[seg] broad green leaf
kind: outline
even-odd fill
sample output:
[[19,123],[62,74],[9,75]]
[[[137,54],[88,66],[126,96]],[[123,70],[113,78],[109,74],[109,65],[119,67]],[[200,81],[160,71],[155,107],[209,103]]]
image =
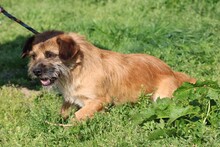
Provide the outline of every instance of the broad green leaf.
[[198,107],[194,107],[188,106],[184,108],[185,107],[176,107],[178,106],[174,107],[176,106],[172,107],[168,122],[170,124],[173,122],[177,119],[184,116],[192,114],[198,114],[199,110]]
[[207,97],[209,97],[211,99],[215,100],[219,100],[220,96],[219,98],[220,94],[219,95],[220,91],[220,90],[216,90],[211,88],[208,90]]
[[176,132],[176,130],[174,129],[158,129],[156,130],[151,133],[150,134],[148,138],[150,140],[155,140],[164,138],[169,136],[173,136]]

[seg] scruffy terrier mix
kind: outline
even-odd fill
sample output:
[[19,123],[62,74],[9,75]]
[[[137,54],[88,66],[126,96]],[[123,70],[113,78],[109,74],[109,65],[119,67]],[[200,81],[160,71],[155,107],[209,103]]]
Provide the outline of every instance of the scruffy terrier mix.
[[81,108],[75,114],[75,120],[83,120],[94,115],[94,113],[103,109],[104,105],[111,103],[115,104],[119,104],[127,102],[136,102],[141,93],[152,93],[152,98],[155,102],[157,98],[172,97],[173,92],[184,82],[195,83],[196,80],[183,73],[173,71],[172,69],[161,60],[149,55],[143,54],[122,54],[110,51],[100,49],[88,42],[81,36],[75,33],[66,33],[58,31],[48,31],[36,35],[28,39],[23,49],[22,57],[30,56],[31,58],[29,65],[29,73],[32,77],[39,78],[43,86],[56,86],[63,95],[64,101],[61,110],[61,114],[64,118],[68,117],[70,108],[72,104],[76,104]]

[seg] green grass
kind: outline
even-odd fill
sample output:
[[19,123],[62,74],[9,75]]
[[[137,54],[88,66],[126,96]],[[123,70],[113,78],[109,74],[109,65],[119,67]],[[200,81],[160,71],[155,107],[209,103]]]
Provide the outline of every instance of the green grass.
[[[153,55],[165,61],[175,70],[186,72],[200,81],[195,85],[185,84],[176,91],[174,99],[168,99],[160,100],[156,103],[152,103],[146,95],[141,96],[139,101],[136,105],[127,104],[119,106],[108,106],[105,113],[99,113],[92,119],[70,128],[64,128],[46,124],[45,120],[56,123],[69,123],[60,118],[59,111],[62,101],[62,97],[52,92],[48,93],[42,89],[38,82],[30,79],[27,74],[27,59],[23,60],[20,58],[22,47],[26,38],[33,35],[19,25],[0,14],[0,137],[0,146],[220,146],[220,77],[220,2],[216,0],[196,0],[192,1],[184,0],[135,0],[90,0],[78,1],[68,0],[62,1],[40,0],[2,0],[1,4],[6,10],[41,32],[50,29],[77,32],[85,36],[91,42],[99,47],[123,53],[145,53]],[[25,96],[22,88],[29,88],[29,95]],[[41,95],[36,95],[34,91],[40,91]]]

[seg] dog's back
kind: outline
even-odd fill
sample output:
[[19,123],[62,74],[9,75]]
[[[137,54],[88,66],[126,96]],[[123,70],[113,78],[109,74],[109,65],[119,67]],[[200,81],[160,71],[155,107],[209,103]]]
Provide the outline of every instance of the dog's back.
[[152,99],[155,100],[159,97],[161,98],[168,97],[172,97],[173,92],[184,82],[195,83],[195,80],[183,73],[177,72],[172,71],[170,67],[158,58],[149,55],[143,54],[122,54],[110,51],[99,49],[89,43],[90,48],[86,47],[83,53],[86,57],[91,59],[86,59],[88,63],[84,63],[92,69],[88,71],[89,76],[94,75],[92,80],[96,87],[96,95],[99,95],[101,97],[105,97],[110,102],[118,103],[131,102],[136,102],[141,93],[152,93]]
[[[177,72],[172,71],[171,68],[162,61],[152,56],[141,54],[130,54],[126,55],[121,55],[121,57],[116,59],[117,61],[115,65],[111,62],[105,65],[110,66],[112,74],[108,74],[113,76],[108,78],[112,79],[112,86],[114,90],[112,92],[112,96],[118,97],[115,102],[120,102],[118,103],[130,101],[135,102],[141,93],[153,93],[152,98],[155,101],[158,97],[162,98],[167,97],[172,97],[173,92],[180,86],[185,82],[195,83],[195,79],[191,78],[187,75],[183,73]],[[113,60],[115,60],[113,56]]]

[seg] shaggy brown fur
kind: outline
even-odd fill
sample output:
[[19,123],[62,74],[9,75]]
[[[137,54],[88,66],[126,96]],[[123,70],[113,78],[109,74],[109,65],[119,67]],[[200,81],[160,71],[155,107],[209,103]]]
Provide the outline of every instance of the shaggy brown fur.
[[173,71],[169,66],[159,59],[149,55],[143,54],[122,54],[110,51],[100,49],[88,42],[81,36],[75,33],[66,33],[55,31],[48,31],[29,38],[24,46],[22,57],[30,56],[31,60],[29,64],[29,72],[32,76],[40,79],[43,86],[56,86],[64,96],[64,102],[61,111],[62,116],[66,118],[72,104],[75,104],[81,107],[75,114],[75,118],[78,120],[82,120],[93,116],[95,112],[102,110],[104,105],[111,103],[120,104],[127,102],[136,102],[141,93],[152,93],[152,98],[155,102],[157,98],[172,97],[173,92],[184,82],[196,83],[196,80],[183,73]]

